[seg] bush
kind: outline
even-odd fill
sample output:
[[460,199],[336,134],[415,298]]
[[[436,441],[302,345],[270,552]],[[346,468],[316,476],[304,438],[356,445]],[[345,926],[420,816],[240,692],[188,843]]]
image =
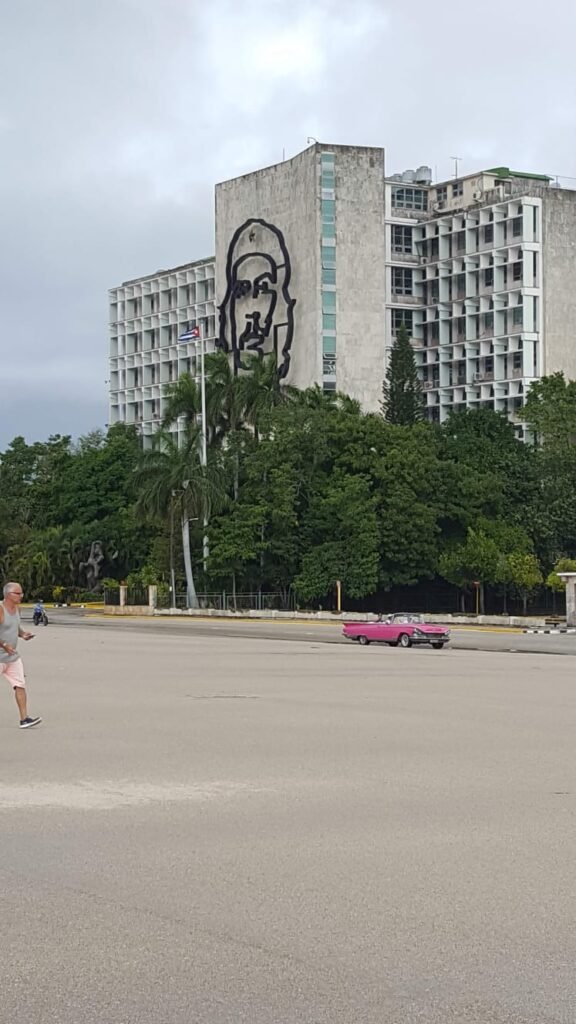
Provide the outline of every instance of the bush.
[[102,593],[87,591],[80,591],[77,596],[76,601],[83,604],[96,602],[99,603],[103,603],[103,595]]

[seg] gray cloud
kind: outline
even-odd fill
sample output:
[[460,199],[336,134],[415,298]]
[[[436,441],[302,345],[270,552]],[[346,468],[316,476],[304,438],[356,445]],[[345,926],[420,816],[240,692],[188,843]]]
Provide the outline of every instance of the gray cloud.
[[452,173],[451,155],[461,156],[463,171],[498,164],[576,177],[573,147],[576,89],[572,57],[576,12],[572,5],[516,2],[469,7],[451,0],[438,3],[367,0],[354,5],[341,1],[215,0],[208,5],[189,0],[102,0],[98,5],[76,0],[21,0],[4,8],[0,64],[1,229],[0,302],[2,307],[0,445],[19,432],[33,439],[57,430],[77,433],[106,422],[107,288],[127,278],[210,254],[213,250],[213,183],[302,150],[309,134],[333,142],[385,145],[389,171],[429,162],[443,178]]

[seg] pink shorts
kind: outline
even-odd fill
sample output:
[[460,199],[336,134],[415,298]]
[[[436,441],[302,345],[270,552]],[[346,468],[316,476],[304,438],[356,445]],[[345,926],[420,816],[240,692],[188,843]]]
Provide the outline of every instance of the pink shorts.
[[22,660],[19,658],[12,662],[0,662],[0,675],[4,675],[13,687],[25,688],[26,684],[23,664]]

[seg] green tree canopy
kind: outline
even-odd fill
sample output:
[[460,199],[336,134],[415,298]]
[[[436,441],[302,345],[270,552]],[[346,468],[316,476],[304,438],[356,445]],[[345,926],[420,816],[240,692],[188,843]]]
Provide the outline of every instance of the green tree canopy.
[[391,350],[383,388],[382,412],[388,422],[402,426],[412,425],[423,418],[423,407],[422,392],[417,370],[415,356],[405,324],[401,324]]

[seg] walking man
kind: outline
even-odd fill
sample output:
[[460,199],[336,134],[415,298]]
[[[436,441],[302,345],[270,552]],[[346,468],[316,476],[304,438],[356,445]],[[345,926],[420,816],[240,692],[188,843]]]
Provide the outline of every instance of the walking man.
[[34,634],[22,630],[20,620],[19,609],[23,596],[23,592],[19,583],[9,582],[3,587],[3,600],[0,604],[0,675],[5,675],[13,688],[20,715],[20,728],[28,728],[38,725],[41,721],[40,717],[28,717],[26,687],[23,663],[17,652],[18,637],[26,641],[32,639]]

